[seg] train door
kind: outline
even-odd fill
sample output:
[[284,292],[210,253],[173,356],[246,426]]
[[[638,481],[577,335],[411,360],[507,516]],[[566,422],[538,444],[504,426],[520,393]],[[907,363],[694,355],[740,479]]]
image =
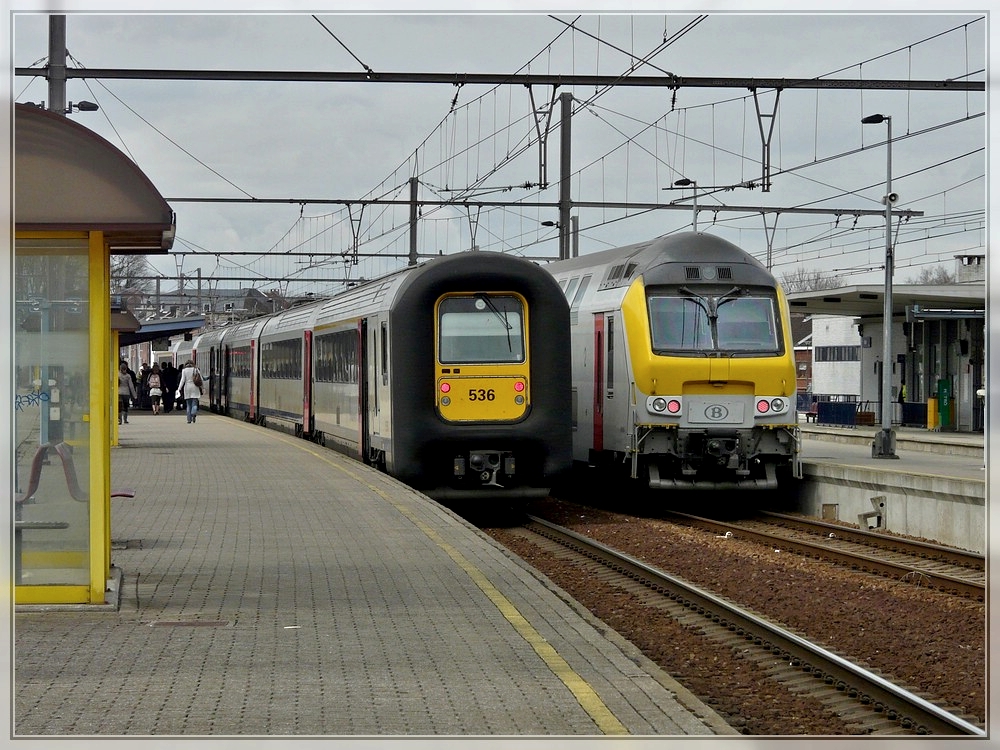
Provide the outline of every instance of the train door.
[[249,421],[257,422],[257,389],[259,365],[258,361],[257,342],[257,338],[251,338],[250,343],[250,386],[248,415]]
[[312,406],[312,387],[313,383],[312,374],[312,331],[306,329],[303,333],[303,361],[302,382],[303,386],[302,421],[302,433],[304,437],[312,436],[314,425]]
[[367,356],[364,362],[366,376],[368,437],[369,443],[365,459],[376,466],[382,462],[385,432],[382,425],[381,378],[384,352],[379,343],[380,321],[374,316],[368,323],[366,341]]
[[361,460],[367,460],[371,450],[371,441],[369,400],[368,353],[368,328],[366,319],[361,319],[358,324],[358,351],[357,355],[358,371],[358,408],[360,429],[359,442]]
[[594,319],[594,335],[593,350],[594,354],[593,371],[593,427],[592,448],[595,453],[604,450],[603,441],[605,370],[605,313],[596,313]]
[[209,351],[209,407],[212,412],[219,412],[219,398],[221,371],[221,353],[218,347],[212,346]]
[[219,410],[222,415],[228,415],[229,411],[229,394],[230,378],[231,348],[228,344],[224,344],[221,350],[220,363],[221,370],[219,375],[220,387]]
[[[616,317],[613,313],[594,313],[593,362],[593,431],[592,444],[594,453],[625,450],[625,446],[618,444],[617,438],[623,434],[621,428],[625,423],[627,415],[627,390],[619,387],[622,374],[618,369],[624,369],[620,354],[621,347],[616,340],[619,336]],[[592,455],[589,460],[594,461],[596,456]]]

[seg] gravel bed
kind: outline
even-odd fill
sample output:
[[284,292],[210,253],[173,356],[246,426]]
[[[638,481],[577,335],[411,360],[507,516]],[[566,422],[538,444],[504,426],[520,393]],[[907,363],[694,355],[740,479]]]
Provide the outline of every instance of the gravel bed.
[[[983,720],[985,713],[986,661],[986,606],[909,584],[837,568],[830,564],[733,538],[727,539],[651,517],[636,517],[550,498],[531,503],[528,512],[586,535],[724,597],[870,669],[947,704],[950,710]],[[579,568],[547,554],[498,526],[484,530],[546,575],[721,714],[733,727],[747,735],[848,735],[858,732],[812,699],[795,696],[771,680],[764,678],[750,660],[706,646],[704,638],[679,626],[623,591],[612,592]]]

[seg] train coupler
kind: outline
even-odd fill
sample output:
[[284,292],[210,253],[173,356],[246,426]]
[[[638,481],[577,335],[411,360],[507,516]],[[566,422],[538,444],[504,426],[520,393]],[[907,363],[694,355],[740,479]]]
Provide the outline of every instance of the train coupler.
[[508,452],[495,450],[475,450],[469,452],[468,456],[456,456],[453,461],[453,476],[458,477],[464,477],[468,474],[478,475],[479,479],[486,485],[501,486],[497,479],[502,470],[504,476],[512,478],[516,470],[516,463],[514,455]]

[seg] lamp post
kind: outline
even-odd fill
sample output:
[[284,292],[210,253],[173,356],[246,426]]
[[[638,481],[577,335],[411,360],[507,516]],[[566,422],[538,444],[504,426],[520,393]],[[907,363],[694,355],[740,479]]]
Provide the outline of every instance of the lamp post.
[[891,162],[892,141],[891,134],[891,115],[875,114],[862,118],[861,124],[877,124],[885,122],[887,126],[887,162],[886,193],[883,199],[885,206],[885,279],[883,321],[884,330],[883,337],[881,416],[881,425],[872,445],[872,458],[897,459],[895,435],[892,428],[892,401],[891,397],[892,377],[892,335],[893,316],[892,297],[893,253],[891,232],[892,226],[892,206],[898,198],[892,191],[891,184],[892,169]]
[[687,178],[682,178],[673,182],[674,186],[682,187],[691,186],[693,189],[693,205],[692,228],[693,231],[697,232],[697,216],[698,212],[697,205],[697,182]]

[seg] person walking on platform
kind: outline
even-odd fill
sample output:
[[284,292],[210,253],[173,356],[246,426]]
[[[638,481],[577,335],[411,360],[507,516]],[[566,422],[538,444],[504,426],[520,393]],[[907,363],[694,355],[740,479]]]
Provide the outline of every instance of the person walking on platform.
[[177,389],[177,395],[185,400],[186,407],[187,423],[194,423],[196,419],[202,384],[202,378],[201,374],[192,361],[187,361],[183,367]]
[[161,399],[163,392],[163,385],[159,365],[154,363],[147,378],[148,393],[151,405],[152,413],[155,415],[159,414],[161,405]]
[[175,395],[178,383],[178,372],[172,362],[166,361],[161,370],[161,388],[164,394],[163,401],[163,410],[166,414],[172,411],[177,399]]
[[137,375],[137,390],[139,397],[135,406],[140,409],[144,409],[150,406],[150,401],[148,393],[148,378],[151,373],[151,369],[147,362],[143,362]]
[[137,399],[137,392],[135,383],[125,361],[121,361],[119,366],[118,379],[118,391],[119,407],[118,424],[127,424],[130,401],[130,399]]

